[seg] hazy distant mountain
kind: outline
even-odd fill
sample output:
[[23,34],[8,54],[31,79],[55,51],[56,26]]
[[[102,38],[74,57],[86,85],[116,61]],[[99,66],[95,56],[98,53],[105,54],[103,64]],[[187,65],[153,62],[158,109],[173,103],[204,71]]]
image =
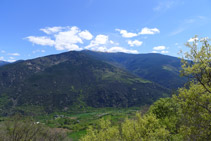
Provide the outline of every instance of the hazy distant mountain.
[[23,61],[4,66],[0,68],[0,106],[1,112],[12,108],[24,106],[24,107],[31,106],[37,106],[44,107],[45,110],[52,111],[55,109],[66,109],[73,106],[111,107],[117,107],[138,106],[146,104],[150,104],[155,100],[159,98],[170,94],[170,90],[159,85],[151,81],[145,80],[135,75],[115,66],[100,60],[84,52],[77,52],[74,51],[65,53],[43,57],[31,60]]
[[0,66],[5,66],[3,65],[9,64],[9,62],[1,61],[0,62]]
[[142,78],[155,82],[163,86],[164,87],[172,89],[176,89],[179,87],[183,86],[187,79],[183,77],[180,77],[181,61],[180,59],[175,57],[159,54],[152,53],[148,54],[136,54],[116,53],[106,53],[98,52],[86,51],[82,51],[85,53],[93,56],[98,59],[112,64],[119,67],[123,68],[132,73],[137,75]]

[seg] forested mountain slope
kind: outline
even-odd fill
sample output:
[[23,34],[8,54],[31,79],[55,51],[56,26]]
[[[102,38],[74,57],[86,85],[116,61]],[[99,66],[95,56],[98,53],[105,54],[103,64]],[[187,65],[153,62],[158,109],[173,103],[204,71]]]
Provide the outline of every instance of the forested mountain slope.
[[161,85],[164,87],[171,89],[177,89],[178,87],[182,87],[187,80],[186,78],[182,77],[180,77],[181,61],[180,59],[175,57],[159,54],[154,53],[146,54],[136,54],[116,53],[107,53],[99,52],[87,51],[86,49],[85,53],[91,55],[100,60],[105,61],[119,67],[123,68],[132,73],[137,75],[142,78],[152,81]]
[[54,55],[13,63],[0,68],[0,107],[1,111],[6,111],[9,109],[21,106],[41,106],[47,111],[51,112],[55,109],[67,109],[73,106],[77,106],[81,107],[85,106],[98,107],[117,107],[138,106],[146,104],[150,104],[157,99],[170,94],[169,90],[151,81],[145,80],[119,68],[95,58],[83,52],[77,52],[74,51],[70,52]]

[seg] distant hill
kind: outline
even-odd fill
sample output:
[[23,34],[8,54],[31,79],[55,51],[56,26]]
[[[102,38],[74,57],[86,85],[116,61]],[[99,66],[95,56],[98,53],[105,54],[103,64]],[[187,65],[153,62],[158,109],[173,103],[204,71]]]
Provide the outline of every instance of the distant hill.
[[181,61],[179,58],[174,57],[166,55],[152,53],[148,54],[136,54],[116,53],[107,53],[99,52],[87,51],[87,50],[82,52],[93,56],[97,59],[104,61],[124,69],[140,77],[151,81],[159,84],[167,88],[176,90],[179,87],[183,86],[186,81],[187,83],[187,79],[183,77],[180,77]]
[[4,66],[5,65],[10,63],[5,61],[4,61],[0,61],[0,66]]
[[73,51],[65,53],[38,58],[14,63],[0,67],[0,110],[3,113],[10,111],[19,107],[23,107],[38,106],[45,109],[45,111],[51,112],[57,109],[67,109],[75,106],[80,108],[84,106],[99,107],[123,107],[138,106],[152,103],[152,102],[161,97],[167,96],[170,94],[170,90],[151,81],[146,80],[120,68],[98,59],[84,52],[77,52]]

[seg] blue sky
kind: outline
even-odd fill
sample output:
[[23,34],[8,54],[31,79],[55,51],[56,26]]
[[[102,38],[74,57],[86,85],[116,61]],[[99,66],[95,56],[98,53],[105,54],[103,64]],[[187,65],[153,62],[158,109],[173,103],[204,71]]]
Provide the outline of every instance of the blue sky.
[[145,53],[161,53],[169,55],[176,56],[180,49],[187,50],[184,44],[192,37],[196,35],[200,37],[211,37],[211,0],[122,0],[0,0],[0,60],[13,61],[23,59],[28,59],[74,50],[81,50],[86,49],[107,52]]

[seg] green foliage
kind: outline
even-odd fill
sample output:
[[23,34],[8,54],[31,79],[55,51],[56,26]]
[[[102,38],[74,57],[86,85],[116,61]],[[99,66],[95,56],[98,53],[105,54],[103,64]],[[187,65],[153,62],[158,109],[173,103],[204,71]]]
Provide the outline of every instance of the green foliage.
[[194,139],[201,140],[210,140],[211,138],[210,136],[211,132],[211,124],[210,126],[211,120],[211,93],[207,92],[201,84],[196,84],[192,82],[190,85],[189,89],[183,88],[182,87],[179,91],[180,93],[177,99],[178,103],[181,105],[182,113],[183,113],[182,118],[182,126],[181,131],[187,139],[196,140]]
[[146,115],[142,117],[139,113],[136,116],[136,120],[131,119],[127,119],[119,126],[112,126],[111,121],[103,119],[100,120],[98,125],[94,128],[95,127],[90,127],[87,131],[87,135],[82,138],[81,141],[104,141],[123,140],[128,141],[141,140],[145,141],[152,140],[167,140],[170,136],[168,131],[166,130],[164,126],[160,124],[158,119],[152,114]]
[[179,132],[179,128],[181,123],[181,110],[180,106],[175,99],[171,98],[162,98],[158,100],[151,106],[150,105],[149,113],[151,113],[155,115],[157,119],[159,119],[162,125],[165,125],[167,130],[170,131],[171,134],[177,134]]
[[[190,53],[185,53],[185,58],[192,61],[187,61],[183,60],[183,66],[182,75],[187,76],[193,79],[187,88],[183,88],[179,89],[179,95],[180,96],[176,97],[177,101],[181,106],[183,123],[182,122],[181,132],[187,140],[211,140],[211,124],[210,126],[211,120],[211,62],[211,47],[209,44],[207,39],[200,39],[200,43],[197,36],[195,36],[193,44],[186,43],[190,49]],[[199,43],[203,46],[198,47]]]
[[101,119],[98,124],[97,129],[93,129],[93,127],[89,127],[89,129],[87,131],[87,135],[80,140],[82,141],[96,141],[113,140],[118,140],[119,138],[119,131],[117,126],[111,126],[111,122],[108,120]]
[[20,116],[21,115],[17,115],[11,118],[6,120],[5,121],[0,123],[0,141],[38,141],[43,140],[47,141],[58,140],[66,140],[66,134],[67,133],[56,130],[45,127],[45,126],[38,122],[35,122],[33,119]]

